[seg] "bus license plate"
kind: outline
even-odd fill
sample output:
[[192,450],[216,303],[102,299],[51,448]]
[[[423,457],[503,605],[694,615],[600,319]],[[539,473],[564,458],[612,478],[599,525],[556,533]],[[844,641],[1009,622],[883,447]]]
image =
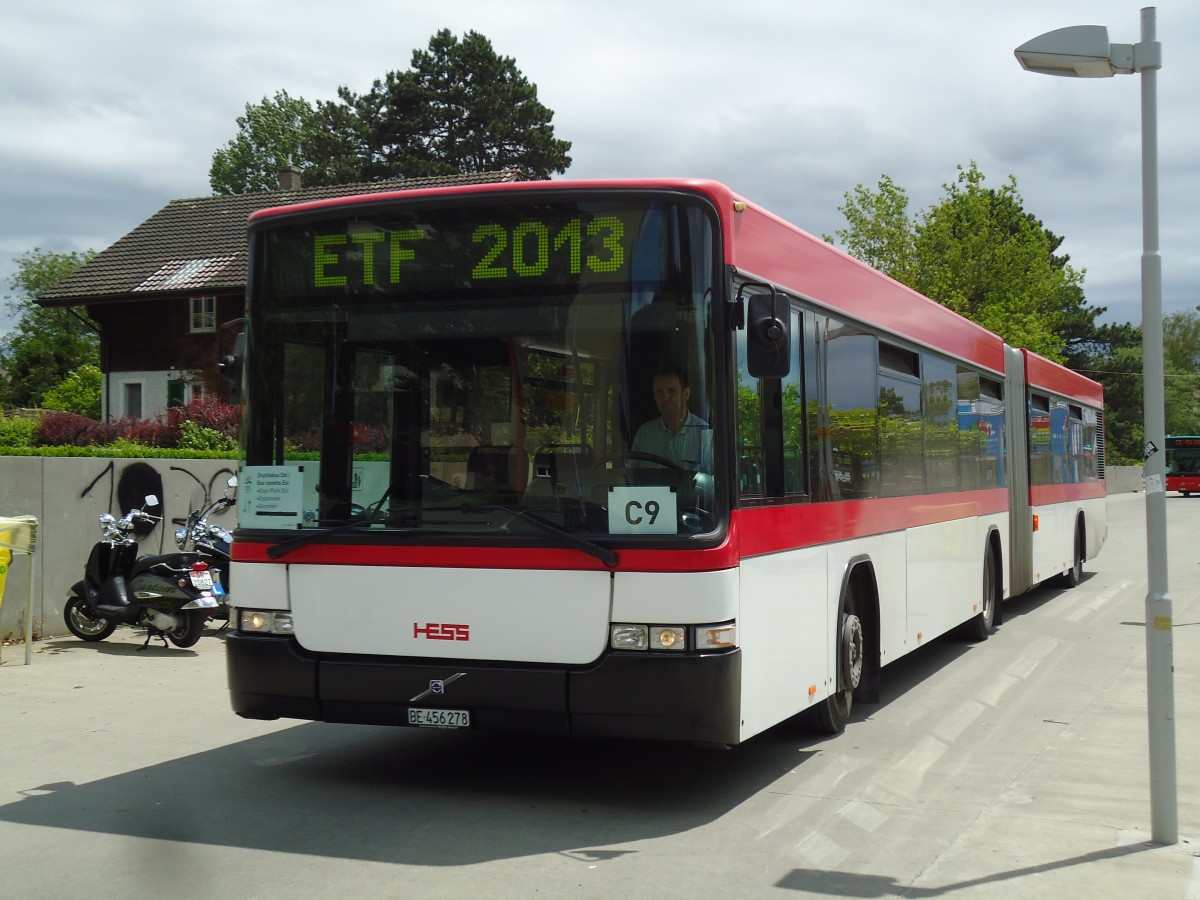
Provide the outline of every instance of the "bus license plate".
[[408,722],[409,726],[444,728],[452,729],[470,727],[470,713],[466,710],[423,708],[408,708]]

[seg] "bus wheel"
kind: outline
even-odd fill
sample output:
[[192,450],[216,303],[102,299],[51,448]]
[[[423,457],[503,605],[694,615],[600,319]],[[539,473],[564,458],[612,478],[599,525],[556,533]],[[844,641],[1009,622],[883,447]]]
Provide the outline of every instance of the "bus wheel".
[[989,548],[985,553],[983,564],[983,575],[981,599],[981,611],[962,625],[959,632],[962,638],[972,641],[984,641],[994,632],[997,621],[997,612],[998,594],[995,573],[995,556]]
[[1082,582],[1083,570],[1083,537],[1077,528],[1074,543],[1072,566],[1058,578],[1058,585],[1068,589],[1077,587]]
[[837,639],[838,649],[838,688],[833,694],[822,701],[812,710],[814,722],[817,729],[826,734],[839,734],[845,729],[853,703],[853,694],[862,679],[864,663],[864,635],[862,621],[856,613],[856,608],[853,604],[853,594],[846,598],[846,610],[842,615]]

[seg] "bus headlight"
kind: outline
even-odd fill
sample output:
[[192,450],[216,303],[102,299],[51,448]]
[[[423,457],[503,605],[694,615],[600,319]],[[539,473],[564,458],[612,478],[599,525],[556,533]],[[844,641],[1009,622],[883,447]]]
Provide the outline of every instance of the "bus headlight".
[[273,634],[284,634],[291,635],[294,631],[293,620],[291,614],[287,612],[264,610],[239,609],[235,611],[238,617],[237,631],[248,633]]
[[615,650],[647,650],[649,645],[648,627],[644,625],[628,624],[613,624],[610,629],[610,647]]
[[733,649],[737,647],[736,622],[730,622],[690,626],[678,625],[663,626],[628,623],[615,623],[610,626],[610,648],[614,650],[683,652],[689,650],[702,652]]

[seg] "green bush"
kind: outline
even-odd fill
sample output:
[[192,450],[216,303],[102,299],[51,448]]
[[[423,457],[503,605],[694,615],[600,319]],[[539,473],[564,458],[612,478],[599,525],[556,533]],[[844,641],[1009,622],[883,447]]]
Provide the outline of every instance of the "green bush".
[[214,428],[203,426],[191,421],[182,421],[179,425],[180,437],[176,447],[182,449],[208,451],[232,452],[237,450],[237,442],[231,437]]
[[9,448],[25,448],[33,446],[33,441],[38,422],[32,418],[11,418],[0,415],[0,447]]
[[100,446],[71,446],[67,445],[53,446],[0,447],[0,455],[7,456],[66,458],[82,457],[111,458],[184,459],[236,459],[236,451],[209,451],[147,446],[123,440],[119,440],[111,444]]

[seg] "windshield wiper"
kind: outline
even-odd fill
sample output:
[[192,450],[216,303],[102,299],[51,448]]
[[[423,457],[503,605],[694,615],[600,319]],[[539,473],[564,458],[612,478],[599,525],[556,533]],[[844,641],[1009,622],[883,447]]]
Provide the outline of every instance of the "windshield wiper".
[[362,528],[368,528],[378,520],[373,511],[369,515],[365,515],[357,519],[329,529],[315,529],[281,541],[269,547],[265,553],[273,559],[277,559],[294,549],[322,538]]
[[342,525],[327,529],[319,529],[303,533],[297,536],[280,541],[267,549],[266,554],[273,559],[278,559],[290,551],[319,539],[369,526],[378,521],[379,511],[391,492],[390,484],[380,498],[359,517]]
[[615,552],[592,541],[567,530],[537,515],[531,511],[504,504],[463,504],[462,513],[483,512],[498,510],[507,513],[533,526],[545,534],[558,538],[562,543],[579,550],[599,560],[611,568],[616,566],[619,558]]
[[[564,544],[592,556],[611,568],[616,566],[619,558],[615,552],[567,530],[527,510],[503,504],[463,504],[460,510],[464,513],[502,511],[532,526],[543,533],[556,538]],[[270,558],[277,559],[302,546],[338,534],[369,527],[380,521],[379,513],[390,492],[390,488],[363,515],[354,520],[329,529],[315,529],[281,541],[269,547],[266,552]]]

